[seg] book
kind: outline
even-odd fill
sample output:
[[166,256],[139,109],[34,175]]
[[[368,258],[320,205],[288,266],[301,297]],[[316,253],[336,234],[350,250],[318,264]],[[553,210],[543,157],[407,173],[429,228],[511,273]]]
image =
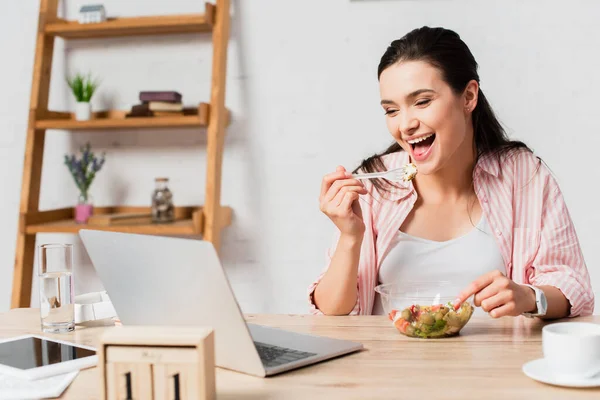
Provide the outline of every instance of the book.
[[151,101],[146,104],[148,104],[148,108],[152,111],[182,111],[183,109],[183,104],[179,102],[179,103],[164,102],[158,101]]
[[177,116],[181,116],[185,115],[184,112],[185,111],[152,111],[154,117],[166,117]]
[[152,223],[152,215],[149,211],[144,213],[116,213],[110,214],[92,215],[89,219],[87,224],[91,225],[107,226],[122,225],[148,224]]
[[166,102],[176,103],[181,102],[183,96],[179,93],[174,91],[143,91],[139,93],[139,97],[140,101],[145,102],[157,101]]
[[185,109],[181,103],[163,103],[169,106],[157,105],[150,105],[157,102],[150,102],[134,105],[133,105],[130,112],[126,114],[126,118],[139,117],[164,117],[190,115],[197,113],[196,108],[189,108]]
[[126,117],[150,117],[154,115],[154,113],[149,109],[148,104],[140,104],[132,106],[130,113],[126,113]]

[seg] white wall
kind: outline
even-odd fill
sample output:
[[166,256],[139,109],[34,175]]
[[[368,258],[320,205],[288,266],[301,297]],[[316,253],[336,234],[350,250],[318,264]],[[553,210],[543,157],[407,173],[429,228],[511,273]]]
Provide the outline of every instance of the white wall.
[[[600,3],[591,1],[549,1],[517,0],[485,1],[274,1],[235,1],[228,69],[227,103],[235,118],[228,132],[223,168],[223,202],[235,210],[233,225],[225,232],[223,249],[224,263],[244,312],[305,313],[305,288],[322,269],[333,226],[318,210],[317,198],[321,176],[341,164],[351,167],[364,157],[387,146],[390,140],[379,105],[376,66],[388,43],[416,27],[428,24],[455,29],[465,40],[480,63],[481,86],[512,135],[527,142],[543,157],[558,177],[577,228],[596,292],[600,298],[600,248],[596,243],[595,229],[600,223],[600,211],[595,207],[594,186],[600,177],[596,162],[600,138],[596,131],[600,30],[597,21]],[[71,206],[78,195],[62,162],[63,155],[89,140],[96,149],[108,151],[107,164],[92,187],[97,205],[148,204],[154,176],[168,175],[178,205],[203,203],[205,133],[191,130],[83,132],[48,131],[41,197],[42,209]],[[63,79],[67,71],[90,70],[102,77],[103,83],[93,103],[95,107],[127,108],[137,101],[138,90],[178,89],[189,104],[208,100],[211,50],[209,37],[183,36],[64,42],[57,43],[50,103],[53,110],[69,110],[73,104]],[[0,14],[0,53],[2,57],[0,80],[0,169],[2,176],[0,212],[0,312],[9,308],[23,157],[37,15],[37,1],[9,1]],[[196,12],[204,8],[199,0],[158,0],[132,1],[104,0],[110,16]],[[102,288],[79,246],[77,293]],[[61,6],[62,14],[73,19],[83,0],[72,0]],[[39,241],[57,240],[78,243],[75,235],[39,235]]]

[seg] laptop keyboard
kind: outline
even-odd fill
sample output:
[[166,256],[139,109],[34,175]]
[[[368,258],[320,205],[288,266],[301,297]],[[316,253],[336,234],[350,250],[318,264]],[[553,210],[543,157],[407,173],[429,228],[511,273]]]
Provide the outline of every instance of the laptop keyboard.
[[280,347],[258,342],[254,342],[262,362],[265,367],[275,367],[292,362],[312,356],[316,355],[316,353],[312,353],[299,351],[288,348]]

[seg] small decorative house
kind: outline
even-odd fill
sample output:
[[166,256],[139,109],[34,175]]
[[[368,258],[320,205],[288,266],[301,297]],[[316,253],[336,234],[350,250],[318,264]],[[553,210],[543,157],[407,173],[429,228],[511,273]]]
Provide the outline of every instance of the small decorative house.
[[86,5],[81,7],[79,13],[79,22],[83,24],[86,23],[96,23],[106,21],[106,15],[104,6],[100,4],[94,5]]

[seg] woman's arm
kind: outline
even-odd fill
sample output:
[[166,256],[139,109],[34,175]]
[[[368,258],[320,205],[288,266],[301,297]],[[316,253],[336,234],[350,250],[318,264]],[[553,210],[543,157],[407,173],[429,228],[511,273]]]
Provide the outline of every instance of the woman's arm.
[[[497,318],[505,316],[518,316],[524,313],[537,313],[535,291],[529,286],[518,284],[497,270],[488,273],[475,280],[463,291],[453,303],[456,309],[466,300],[473,295],[473,305],[480,307],[492,317]],[[564,318],[570,314],[570,305],[567,299],[557,287],[545,285],[537,288],[543,291],[547,300],[547,307],[546,314],[541,318],[548,319]]]
[[357,302],[358,289],[357,285],[358,275],[358,265],[360,257],[360,251],[362,243],[362,236],[358,237],[354,236],[347,236],[341,235],[329,267],[314,291],[314,303],[324,314],[331,315],[347,315],[353,310]]
[[532,271],[530,283],[535,286],[543,289],[548,301],[548,319],[551,312],[554,317],[576,316],[592,314],[594,307],[594,297],[588,272],[573,223],[558,185],[552,176],[549,176],[545,190],[544,197],[540,246],[531,267]]
[[331,258],[326,272],[316,284],[311,285],[310,292],[310,300],[314,313],[322,313],[332,315],[345,315],[351,312],[357,313],[358,277],[358,268],[362,243],[366,228],[361,207],[359,203],[359,195],[364,195],[368,193],[362,182],[351,178],[351,174],[347,172],[342,166],[338,166],[335,172],[327,175],[323,178],[320,197],[320,208],[323,213],[328,216],[338,229],[339,237],[335,246],[334,254]]
[[[594,297],[589,276],[578,239],[564,199],[557,183],[548,169],[531,154],[524,152],[517,157],[514,169],[520,171],[536,171],[533,178],[524,172],[518,175],[525,180],[514,183],[519,189],[518,194],[528,200],[528,212],[540,216],[539,244],[531,262],[526,268],[524,281],[542,290],[547,298],[547,314],[542,318],[549,319],[592,314],[594,307]],[[520,285],[496,271],[479,278],[460,294],[455,303],[461,303],[473,294],[475,305],[480,306],[493,317],[509,315],[519,315],[524,312],[536,312],[535,292],[526,285]]]

